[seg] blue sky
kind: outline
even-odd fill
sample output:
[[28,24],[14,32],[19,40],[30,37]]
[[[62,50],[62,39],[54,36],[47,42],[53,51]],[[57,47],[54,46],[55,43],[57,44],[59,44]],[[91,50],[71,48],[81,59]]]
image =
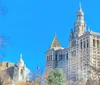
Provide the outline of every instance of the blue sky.
[[0,34],[1,34],[8,37],[9,46],[5,48],[0,51],[2,53],[6,56],[3,60],[12,62],[17,63],[18,59],[19,61],[20,53],[23,53],[23,58],[27,67],[33,71],[36,71],[36,67],[37,65],[41,68],[41,72],[43,72],[45,64],[45,53],[48,49],[53,39],[54,34],[55,32],[57,36],[60,43],[63,47],[67,47],[68,45],[68,41],[70,28],[73,28],[76,18],[76,13],[78,10],[80,1],[82,3],[82,7],[85,15],[85,19],[87,26],[89,26],[93,31],[97,31],[100,32],[100,4],[99,6],[100,1],[98,0],[55,0],[1,0],[0,3],[1,10],[3,10],[3,13],[1,13],[0,18]]

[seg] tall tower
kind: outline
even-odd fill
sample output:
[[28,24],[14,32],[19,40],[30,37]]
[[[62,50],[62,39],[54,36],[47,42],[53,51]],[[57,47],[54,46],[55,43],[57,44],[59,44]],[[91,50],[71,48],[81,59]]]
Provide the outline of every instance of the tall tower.
[[25,73],[24,75],[25,71],[24,73],[25,69],[24,62],[22,58],[22,54],[20,54],[20,59],[18,63],[18,79],[19,81],[23,81],[24,79],[24,77]]
[[84,20],[84,12],[83,14],[81,3],[79,5],[79,9],[77,13],[77,19],[75,25],[74,24],[75,37],[78,37],[84,34],[86,29],[86,26]]
[[49,49],[46,53],[46,70],[51,69],[56,69],[54,68],[58,67],[58,62],[59,58],[58,51],[63,49],[60,44],[58,40],[56,35],[54,35],[54,38],[51,45]]
[[20,54],[20,58],[17,64],[14,68],[13,80],[16,82],[22,82],[26,81],[26,65],[25,67],[24,62],[22,58],[22,54]]

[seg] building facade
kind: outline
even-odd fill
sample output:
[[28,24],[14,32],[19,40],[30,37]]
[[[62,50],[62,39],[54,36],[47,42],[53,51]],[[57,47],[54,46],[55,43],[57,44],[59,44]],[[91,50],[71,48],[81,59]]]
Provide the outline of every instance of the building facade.
[[61,46],[58,41],[57,36],[55,35],[52,43],[50,48],[49,49],[46,53],[46,70],[58,68],[62,68],[63,70],[66,74],[67,79],[71,82],[73,82],[81,80],[86,80],[86,82],[88,78],[91,77],[91,79],[96,80],[98,79],[96,74],[93,69],[92,71],[91,69],[91,73],[89,74],[90,69],[91,68],[86,65],[87,64],[92,65],[94,67],[99,68],[100,66],[100,33],[94,32],[92,32],[89,28],[87,29],[84,19],[84,13],[82,9],[81,5],[80,3],[79,9],[76,15],[77,17],[77,19],[74,25],[73,29],[70,30],[70,35],[69,44],[68,48],[65,48],[61,47]]
[[9,77],[13,83],[21,83],[19,82],[23,83],[22,82],[30,81],[31,77],[30,79],[30,74],[31,72],[26,66],[24,63],[24,60],[22,58],[22,54],[20,54],[20,58],[17,64],[16,64],[9,62],[0,62],[0,71],[2,71],[6,73]]

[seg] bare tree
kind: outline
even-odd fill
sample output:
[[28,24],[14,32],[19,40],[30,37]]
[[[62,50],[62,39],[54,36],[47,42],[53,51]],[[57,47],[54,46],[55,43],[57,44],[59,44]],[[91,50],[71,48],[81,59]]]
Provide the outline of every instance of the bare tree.
[[[8,42],[7,44],[8,40],[7,42],[8,38],[7,37],[0,35],[0,49],[4,48],[4,47],[8,46]],[[3,61],[1,60],[5,57],[1,52],[0,54],[0,61]]]

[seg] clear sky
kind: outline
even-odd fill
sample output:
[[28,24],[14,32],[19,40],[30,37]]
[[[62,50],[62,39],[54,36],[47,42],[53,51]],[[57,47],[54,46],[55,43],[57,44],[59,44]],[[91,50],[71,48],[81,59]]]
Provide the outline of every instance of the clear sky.
[[24,60],[27,67],[33,71],[36,71],[36,66],[38,65],[41,69],[41,71],[43,71],[45,64],[45,53],[49,48],[53,39],[54,34],[55,32],[57,36],[59,41],[63,48],[68,46],[68,41],[70,28],[73,28],[76,18],[76,13],[78,10],[80,1],[82,3],[82,7],[85,15],[85,19],[87,26],[89,26],[93,31],[97,31],[100,32],[100,1],[98,0],[55,0],[0,0],[0,10],[2,10],[0,14],[0,34],[9,37],[9,46],[5,48],[0,50],[0,52],[4,54],[6,57],[2,60],[17,63],[18,59],[19,61],[20,53],[23,53],[23,60]]

